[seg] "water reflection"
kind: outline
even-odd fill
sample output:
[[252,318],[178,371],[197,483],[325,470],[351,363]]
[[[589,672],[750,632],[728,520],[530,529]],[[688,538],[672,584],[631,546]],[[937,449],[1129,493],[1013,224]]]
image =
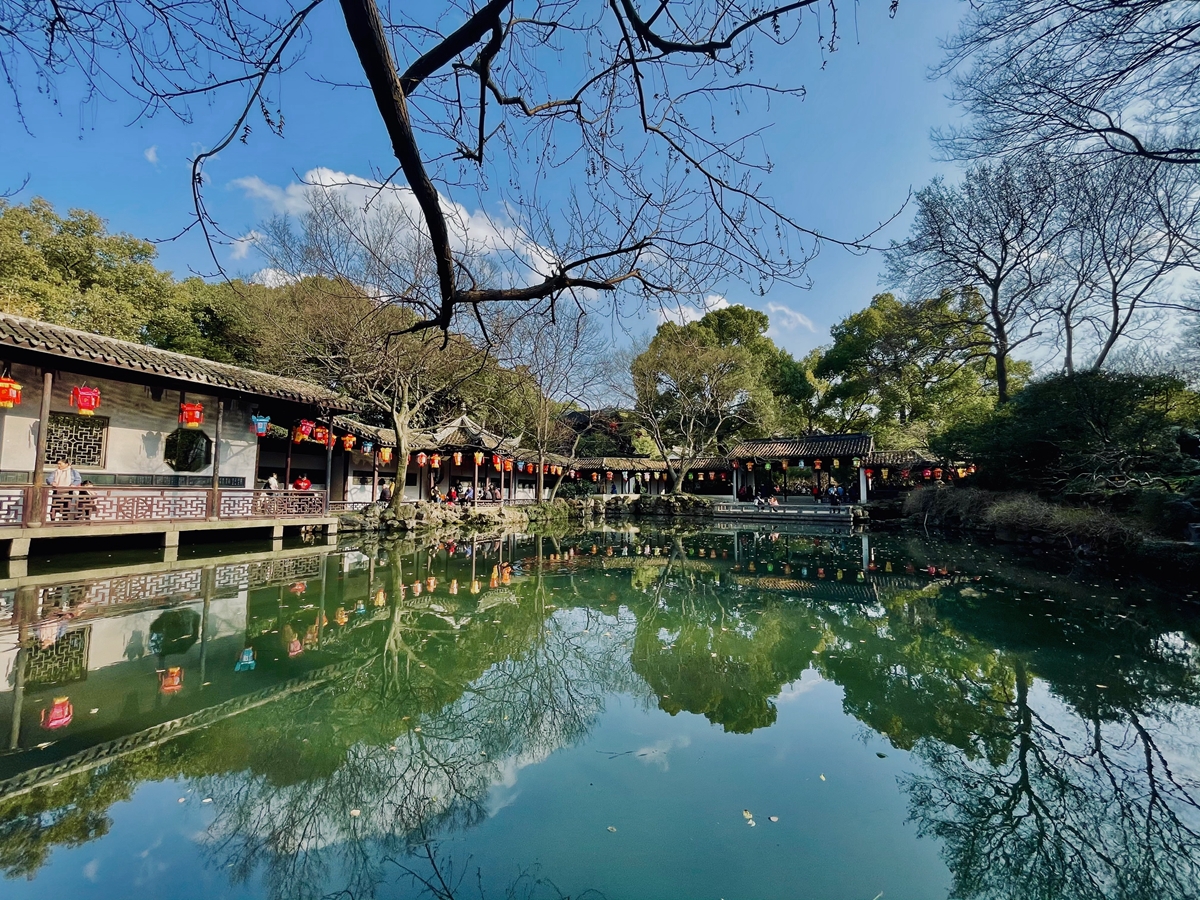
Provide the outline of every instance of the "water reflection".
[[[496,791],[522,769],[584,742],[615,696],[673,715],[696,714],[734,736],[772,727],[781,691],[810,670],[841,688],[844,713],[914,757],[902,786],[919,832],[939,841],[957,897],[1185,898],[1198,895],[1200,810],[1197,805],[1200,669],[1191,604],[1117,584],[1101,585],[971,545],[860,536],[733,531],[692,533],[617,532],[364,547],[354,551],[251,555],[89,577],[26,579],[0,587],[11,618],[2,635],[11,749],[0,763],[0,863],[9,876],[35,876],[56,847],[78,846],[106,835],[112,806],[148,782],[182,780],[213,807],[201,846],[210,868],[273,897],[370,896],[399,879],[434,897],[460,896],[484,876],[443,849],[444,838],[469,832],[495,811]],[[531,869],[487,884],[525,896],[557,896],[557,888]]]

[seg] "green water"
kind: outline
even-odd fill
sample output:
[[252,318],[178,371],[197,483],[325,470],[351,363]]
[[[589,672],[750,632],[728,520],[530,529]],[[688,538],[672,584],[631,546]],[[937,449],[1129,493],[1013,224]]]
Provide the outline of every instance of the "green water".
[[158,564],[116,554],[97,570],[0,581],[3,608],[0,797],[0,898],[339,898],[381,897],[528,898],[1099,898],[1200,898],[1200,606],[1191,586],[1172,591],[1131,576],[1117,581],[1005,550],[921,538],[728,530],[693,533],[593,533],[418,546],[294,547],[277,554],[236,546],[217,558]]

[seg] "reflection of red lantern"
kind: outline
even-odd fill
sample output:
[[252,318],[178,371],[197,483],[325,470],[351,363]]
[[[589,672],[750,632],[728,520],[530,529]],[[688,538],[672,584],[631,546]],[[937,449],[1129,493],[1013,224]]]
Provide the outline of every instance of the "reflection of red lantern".
[[927,468],[923,470],[923,477],[927,479],[931,477],[932,473],[931,469]]
[[313,434],[315,426],[315,422],[305,419],[301,419],[298,424],[298,430],[304,437],[308,437]]
[[426,453],[421,452],[417,454],[416,461],[418,467],[424,467],[428,461],[428,457]]
[[257,437],[263,437],[267,435],[270,422],[270,416],[251,415],[251,419],[254,431]]
[[21,403],[21,398],[22,386],[14,380],[8,377],[0,378],[0,407],[7,408],[12,408]]
[[939,468],[935,468],[933,471],[933,475],[935,479],[940,480],[943,475],[943,469]]
[[51,729],[61,728],[69,725],[73,718],[73,706],[67,696],[54,698],[51,710],[41,710],[41,723],[44,728]]
[[80,415],[92,416],[100,404],[101,393],[99,389],[85,386],[77,386],[72,389],[70,400],[71,407],[78,407]]
[[177,692],[183,688],[183,668],[178,666],[173,666],[159,672],[160,686],[160,690],[164,693],[168,694]]
[[329,435],[329,430],[324,426],[315,426],[312,431],[311,437],[313,441],[322,444],[326,443]]
[[460,452],[454,452],[452,456],[455,467],[462,464],[463,454]]
[[441,462],[441,455],[436,453],[431,456],[430,461],[431,468],[440,468]]
[[482,465],[484,461],[484,453],[481,451],[475,451],[474,454],[474,461],[476,466]]
[[391,462],[393,455],[393,449],[388,447],[380,448],[379,455],[382,462],[386,464]]
[[353,449],[356,443],[356,436],[350,433],[343,435],[341,439],[344,451],[349,451]]
[[203,405],[199,403],[180,403],[179,422],[189,428],[198,428],[203,422]]

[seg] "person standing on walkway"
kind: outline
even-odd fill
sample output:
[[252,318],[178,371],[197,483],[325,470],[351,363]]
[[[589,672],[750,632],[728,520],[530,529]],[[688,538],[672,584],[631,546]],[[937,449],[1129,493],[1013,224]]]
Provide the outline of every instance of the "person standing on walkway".
[[51,493],[50,514],[52,519],[64,519],[69,517],[70,510],[72,503],[72,492],[70,488],[78,487],[82,483],[82,479],[78,471],[64,458],[60,458],[57,462],[55,470],[45,479],[45,483],[55,489]]

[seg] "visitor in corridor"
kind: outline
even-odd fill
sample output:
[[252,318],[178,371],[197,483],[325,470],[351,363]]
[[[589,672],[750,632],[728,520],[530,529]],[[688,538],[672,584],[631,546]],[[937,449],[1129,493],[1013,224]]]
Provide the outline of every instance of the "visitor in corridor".
[[280,486],[280,482],[277,474],[272,472],[267,480],[266,487],[270,490],[279,490]]
[[60,458],[57,462],[55,470],[45,479],[45,483],[52,487],[50,503],[50,516],[52,520],[62,520],[71,517],[74,495],[70,488],[78,487],[82,482],[82,477],[66,458]]
[[307,491],[311,489],[312,483],[308,478],[306,474],[302,473],[293,483],[293,489],[300,491]]
[[385,504],[390,503],[393,493],[391,482],[384,481],[379,496],[380,501]]

